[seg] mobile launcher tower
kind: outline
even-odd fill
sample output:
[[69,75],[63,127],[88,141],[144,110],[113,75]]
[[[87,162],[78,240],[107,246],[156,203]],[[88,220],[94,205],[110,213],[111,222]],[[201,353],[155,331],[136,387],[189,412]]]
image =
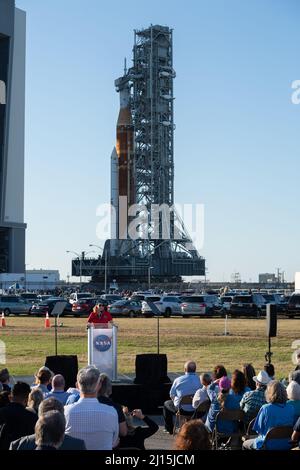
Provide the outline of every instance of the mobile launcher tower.
[[[116,90],[120,96],[120,109],[117,124],[116,144],[111,156],[111,239],[106,240],[102,256],[96,259],[76,259],[72,261],[72,275],[92,276],[93,281],[104,282],[104,275],[108,281],[117,280],[118,284],[123,286],[139,282],[148,282],[151,274],[151,279],[157,282],[176,282],[181,280],[181,276],[205,275],[205,260],[199,255],[180,218],[172,209],[174,202],[174,109],[173,82],[176,75],[173,66],[172,30],[164,26],[153,25],[146,29],[134,32],[133,67],[127,70],[125,65],[124,75],[115,81]],[[132,234],[132,226],[136,229]]]

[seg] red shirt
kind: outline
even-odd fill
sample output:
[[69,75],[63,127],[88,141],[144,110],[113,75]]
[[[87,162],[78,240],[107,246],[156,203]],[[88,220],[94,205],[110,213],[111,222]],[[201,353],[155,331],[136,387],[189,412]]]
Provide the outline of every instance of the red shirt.
[[96,312],[92,311],[88,319],[88,322],[97,324],[98,323],[102,323],[104,324],[109,322],[113,320],[113,319],[109,312],[107,311],[103,311],[99,317],[98,312]]

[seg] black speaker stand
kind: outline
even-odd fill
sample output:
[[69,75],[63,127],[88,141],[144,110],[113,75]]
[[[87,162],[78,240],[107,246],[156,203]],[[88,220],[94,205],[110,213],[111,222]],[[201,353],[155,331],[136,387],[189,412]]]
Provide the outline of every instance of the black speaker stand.
[[265,355],[265,359],[268,364],[271,364],[271,358],[273,354],[271,351],[271,338],[269,335],[268,342],[268,350]]

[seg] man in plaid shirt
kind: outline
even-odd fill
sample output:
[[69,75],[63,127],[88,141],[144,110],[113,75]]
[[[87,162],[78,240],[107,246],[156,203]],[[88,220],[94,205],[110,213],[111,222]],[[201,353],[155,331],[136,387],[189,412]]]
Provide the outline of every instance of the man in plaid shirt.
[[258,375],[252,378],[256,383],[256,390],[248,392],[246,392],[242,398],[240,403],[240,407],[245,413],[246,422],[250,422],[254,418],[255,418],[262,405],[266,404],[265,396],[265,392],[267,385],[271,379],[265,371],[260,371]]

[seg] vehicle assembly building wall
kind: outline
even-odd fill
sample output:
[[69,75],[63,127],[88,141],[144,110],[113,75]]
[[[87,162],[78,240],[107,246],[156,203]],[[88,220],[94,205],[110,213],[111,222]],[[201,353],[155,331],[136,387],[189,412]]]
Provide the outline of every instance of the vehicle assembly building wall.
[[8,142],[8,155],[6,173],[6,184],[5,205],[4,218],[6,222],[24,223],[24,141],[25,119],[25,51],[26,29],[26,19],[25,12],[15,9],[15,28],[14,32],[13,63],[10,94],[10,102],[9,125],[8,133],[9,137]]
[[21,273],[25,271],[25,232],[26,226],[24,222],[24,147],[25,107],[25,52],[26,30],[26,13],[16,8],[14,0],[0,0],[0,83],[1,87],[0,104],[0,272]]

